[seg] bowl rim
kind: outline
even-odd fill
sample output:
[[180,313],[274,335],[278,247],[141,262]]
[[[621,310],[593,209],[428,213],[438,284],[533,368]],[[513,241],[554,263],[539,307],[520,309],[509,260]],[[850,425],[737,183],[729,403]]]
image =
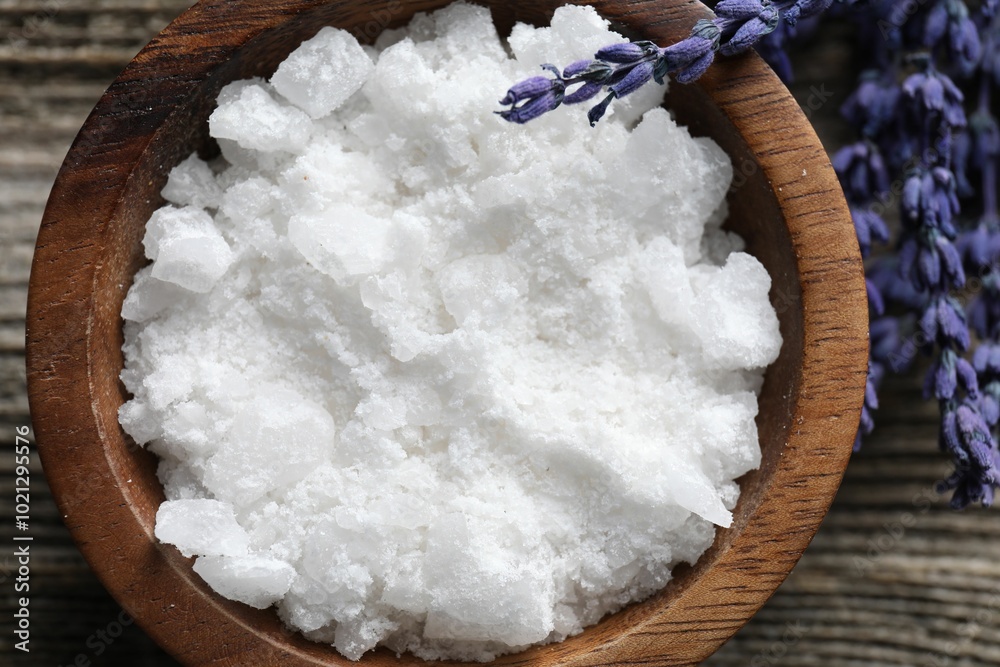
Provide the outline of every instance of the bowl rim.
[[[111,151],[125,164],[141,155],[167,117],[184,106],[185,100],[173,100],[161,109],[128,109],[131,121],[153,129],[129,147],[106,142],[113,130],[106,120],[123,112],[121,94],[131,84],[160,76],[208,38],[213,48],[201,50],[183,76],[192,88],[205,80],[246,41],[322,5],[351,3],[316,0],[202,0],[177,18],[135,58],[109,88],[83,126],[56,178],[39,232],[31,272],[26,323],[26,354],[29,402],[40,456],[57,504],[84,557],[115,598],[158,643],[186,663],[256,664],[325,665],[346,663],[310,646],[256,633],[243,614],[233,614],[231,605],[213,596],[184,591],[189,608],[178,614],[163,600],[142,600],[153,594],[143,580],[150,573],[182,587],[191,583],[190,561],[149,544],[153,529],[130,508],[134,498],[106,458],[92,456],[110,426],[90,405],[72,405],[66,396],[92,396],[94,367],[90,352],[97,307],[91,293],[99,263],[89,239],[119,207],[134,175],[130,169],[100,170],[97,163]],[[529,650],[532,663],[587,665],[640,660],[660,665],[695,664],[709,655],[747,621],[784,580],[815,533],[840,484],[857,430],[867,369],[867,308],[862,265],[847,206],[828,158],[806,117],[779,80],[755,54],[718,62],[694,85],[718,106],[748,143],[785,217],[797,265],[804,324],[803,361],[792,419],[799,427],[790,431],[773,482],[782,493],[766,495],[737,537],[711,564],[719,576],[693,578],[662,612],[652,614],[621,635],[597,642],[588,653],[565,654],[556,644]],[[696,0],[674,0],[655,9],[660,19],[646,27],[676,41],[695,20],[713,15]],[[606,18],[625,20],[637,9],[649,9],[646,0],[588,0]],[[220,626],[191,634],[191,623],[202,623],[206,613],[224,620]],[[88,206],[80,206],[81,172],[89,176]],[[524,652],[496,660],[507,665],[526,661]],[[188,634],[199,642],[197,650],[177,645]],[[416,1],[415,12],[436,4],[429,0]],[[206,20],[218,27],[204,37]],[[748,99],[749,86],[765,93]],[[808,494],[784,491],[807,488]]]

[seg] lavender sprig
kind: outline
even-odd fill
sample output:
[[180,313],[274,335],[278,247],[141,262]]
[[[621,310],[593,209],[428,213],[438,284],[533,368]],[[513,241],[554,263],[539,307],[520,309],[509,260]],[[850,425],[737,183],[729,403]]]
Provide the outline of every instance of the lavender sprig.
[[561,71],[550,63],[542,67],[554,76],[535,76],[515,84],[498,103],[510,107],[497,112],[504,119],[521,125],[565,104],[576,104],[591,100],[603,92],[605,96],[588,111],[588,118],[592,127],[600,120],[613,100],[624,97],[652,81],[662,85],[668,74],[681,83],[689,83],[700,77],[714,61],[716,52],[728,57],[748,50],[777,28],[781,19],[793,27],[798,20],[820,14],[832,0],[723,0],[715,6],[715,19],[697,21],[688,38],[676,44],[661,48],[649,40],[611,45],[598,50],[593,59],[577,61]]
[[[906,0],[887,0],[854,7],[864,41],[874,47],[869,57],[879,68],[863,74],[856,90],[841,111],[857,128],[863,140],[839,153],[834,162],[848,196],[863,254],[873,240],[884,241],[880,219],[873,217],[873,197],[879,205],[891,198],[879,192],[883,186],[882,169],[897,175],[901,232],[894,256],[869,261],[872,347],[868,390],[857,442],[873,428],[872,410],[878,403],[877,388],[885,369],[900,370],[908,364],[914,350],[921,349],[932,358],[924,383],[925,397],[937,399],[941,413],[940,445],[956,465],[954,472],[938,486],[942,492],[952,491],[952,505],[958,508],[977,502],[989,505],[1000,482],[1000,455],[993,432],[1000,418],[1000,286],[994,267],[1000,254],[1000,226],[996,219],[996,124],[989,112],[990,91],[981,89],[979,107],[966,123],[965,96],[960,88],[961,79],[979,77],[984,87],[995,81],[991,53],[996,53],[996,0],[987,0],[973,18],[963,0],[933,0],[914,14]],[[975,171],[981,176],[982,216],[971,231],[962,230],[960,200],[973,194]],[[980,278],[984,287],[967,312],[954,293],[965,285],[967,273]],[[962,356],[971,346],[970,327],[985,342],[970,362]],[[887,363],[887,358],[902,358],[901,364]],[[890,314],[882,315],[887,303],[894,307]]]

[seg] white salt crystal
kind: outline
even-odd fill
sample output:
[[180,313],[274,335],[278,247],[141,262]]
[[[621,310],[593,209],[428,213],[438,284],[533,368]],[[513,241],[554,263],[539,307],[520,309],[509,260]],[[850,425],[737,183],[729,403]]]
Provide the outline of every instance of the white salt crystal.
[[149,220],[143,242],[147,257],[156,261],[149,275],[153,279],[174,284],[194,292],[208,292],[226,271],[233,260],[231,249],[215,225],[211,216],[202,210],[191,206],[177,209],[169,207],[158,209]]
[[249,539],[246,532],[238,523],[230,504],[208,499],[170,500],[162,503],[157,512],[156,519],[155,536],[161,541],[175,546],[186,558],[193,555],[208,556],[241,556],[247,553],[249,546]]
[[295,570],[285,562],[261,556],[200,556],[192,568],[219,594],[258,609],[263,609],[270,606],[282,598],[289,589],[295,576]]
[[780,347],[777,316],[767,297],[771,282],[768,274],[756,259],[744,253],[732,253],[723,268],[702,274],[694,283],[695,294],[700,303],[701,315],[696,324],[706,354],[710,359],[727,368],[759,368],[767,365],[776,357]]
[[424,630],[425,637],[434,640],[458,640],[499,641],[513,646],[526,645],[544,640],[554,628],[552,601],[552,582],[531,566],[527,553],[516,555],[501,545],[491,522],[481,520],[470,526],[471,518],[457,514],[447,514],[438,518],[429,526],[427,537],[425,576],[426,585],[434,592]]
[[518,266],[505,256],[491,255],[474,255],[459,259],[444,267],[440,273],[440,287],[444,306],[460,325],[472,319],[479,323],[500,324],[527,290],[527,283]]
[[653,86],[612,106],[612,113],[591,130],[581,109],[562,109],[526,126],[510,127],[492,113],[504,89],[545,61],[566,64],[620,40],[591,7],[561,7],[548,28],[514,27],[507,53],[484,7],[458,3],[384,35],[366,49],[341,30],[324,29],[280,66],[271,83],[255,79],[224,86],[209,124],[228,166],[189,158],[172,172],[163,194],[172,204],[150,218],[144,243],[153,266],[139,271],[123,307],[126,366],[120,378],[133,397],[118,412],[125,432],[162,458],[158,473],[168,499],[158,514],[156,536],[199,558],[194,568],[216,592],[259,608],[274,604],[283,622],[354,660],[377,645],[427,659],[488,660],[531,644],[559,641],[667,585],[676,564],[696,561],[713,542],[716,525],[729,526],[740,489],[734,480],[759,464],[756,392],[781,343],[765,270],[722,225],[732,168],[720,148],[679,128],[660,105],[664,87]]
[[216,208],[222,196],[222,190],[219,186],[209,165],[196,155],[191,155],[171,170],[166,184],[161,192],[162,196],[169,202],[178,206],[193,206],[199,208]]
[[330,457],[335,431],[333,419],[323,407],[292,390],[274,386],[263,388],[261,393],[237,412],[232,429],[213,455],[205,462],[204,484],[217,497],[242,506],[275,489],[292,484],[304,477],[313,469]]
[[123,319],[139,322],[144,322],[154,317],[166,308],[179,302],[187,292],[181,286],[152,277],[152,267],[144,267],[137,274],[123,304],[122,315]]
[[312,118],[317,119],[327,115],[337,108],[360,88],[375,67],[356,39],[346,31],[325,27],[311,39],[304,42],[281,63],[270,81],[277,92],[309,114]]
[[208,120],[212,137],[232,140],[245,149],[267,152],[301,150],[308,142],[312,127],[310,119],[304,112],[295,107],[278,103],[262,85],[237,83],[226,86],[220,93],[219,104]]
[[369,215],[364,211],[353,206],[337,205],[318,213],[305,213],[293,215],[289,221],[289,240],[308,262],[318,270],[340,281],[348,277],[377,272],[391,257],[392,251],[390,244],[391,221]]
[[126,433],[134,439],[138,444],[145,444],[158,437],[162,431],[158,422],[158,414],[152,410],[148,404],[135,401],[130,401],[120,407],[118,413],[119,421]]

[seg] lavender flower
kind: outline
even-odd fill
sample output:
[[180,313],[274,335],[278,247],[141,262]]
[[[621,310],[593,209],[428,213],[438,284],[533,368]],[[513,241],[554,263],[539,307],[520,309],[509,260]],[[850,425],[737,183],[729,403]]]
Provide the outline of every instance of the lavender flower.
[[866,70],[861,74],[859,86],[848,98],[841,107],[842,116],[861,130],[862,136],[870,139],[877,136],[895,122],[900,92],[900,87],[893,78],[878,70]]
[[945,44],[950,58],[965,75],[971,73],[979,64],[982,54],[982,48],[977,27],[970,17],[965,3],[960,0],[939,0],[931,8],[926,18],[923,41],[924,45],[931,48]]
[[681,83],[690,83],[697,79],[706,71],[713,61],[715,52],[719,49],[721,32],[718,26],[710,21],[705,20],[697,22],[689,38],[662,50],[663,57],[667,64],[667,71],[674,74],[675,79]]
[[959,357],[954,350],[949,348],[944,351],[935,361],[925,378],[924,393],[925,398],[935,398],[939,400],[951,400],[960,389],[974,399],[978,398],[978,382],[976,372],[972,364],[963,358]]
[[[715,8],[717,17],[730,20],[721,26],[723,39],[719,51],[722,55],[729,56],[740,53],[750,48],[764,36],[774,31],[780,18],[778,8],[767,0],[722,0]],[[789,16],[794,6],[786,12],[786,20],[794,22]]]
[[885,245],[889,240],[889,231],[888,226],[882,217],[873,211],[858,207],[851,207],[851,213],[862,256],[866,258],[870,255],[872,242],[876,241]]
[[952,237],[957,233],[953,222],[960,209],[955,178],[950,170],[942,166],[914,169],[907,175],[901,198],[901,211],[904,223],[915,229],[925,226],[935,229]]
[[878,409],[878,402],[877,389],[884,371],[881,365],[877,363],[870,363],[867,378],[865,394],[860,418],[859,429],[854,445],[854,451],[858,451],[861,446],[863,436],[871,433],[875,425],[872,413]]
[[1000,486],[1000,459],[989,426],[971,402],[964,402],[956,406],[949,403],[943,411],[940,440],[942,449],[951,455],[956,464],[955,472],[937,486],[940,492],[954,490],[951,503],[957,510],[973,503],[980,502],[985,506],[991,505],[994,497],[994,487]]
[[834,156],[832,162],[835,170],[840,177],[847,198],[852,201],[862,201],[889,190],[890,182],[888,170],[881,154],[876,145],[869,141],[861,141],[841,148]]
[[521,82],[510,88],[504,98],[499,101],[501,105],[510,105],[510,109],[497,112],[503,119],[517,123],[525,123],[541,115],[558,107],[564,99],[565,83],[558,71],[554,66],[547,64],[542,68],[555,72],[555,78],[539,76],[532,77]]
[[993,343],[986,343],[978,347],[973,357],[973,365],[982,388],[981,392],[980,411],[988,425],[995,427],[1000,419],[1000,345]]
[[919,64],[924,64],[924,69],[909,76],[904,82],[902,88],[903,94],[910,98],[912,112],[921,124],[930,121],[944,122],[951,128],[963,127],[965,125],[964,96],[950,78],[935,69],[927,55],[919,55],[913,59]]
[[964,310],[961,305],[955,298],[950,296],[938,295],[930,301],[920,317],[919,324],[920,331],[929,346],[935,344],[945,349],[967,350],[970,342],[970,337]]

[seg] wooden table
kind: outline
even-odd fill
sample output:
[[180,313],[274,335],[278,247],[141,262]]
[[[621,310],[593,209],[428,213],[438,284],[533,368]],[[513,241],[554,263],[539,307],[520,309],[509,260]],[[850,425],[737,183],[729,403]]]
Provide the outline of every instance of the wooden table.
[[[936,447],[936,409],[919,398],[919,378],[891,379],[884,393],[878,433],[851,463],[843,487],[820,532],[787,582],[747,627],[705,664],[722,667],[909,665],[917,667],[1000,665],[1000,511],[976,509],[954,514],[932,488],[948,469]],[[16,607],[14,541],[14,428],[30,424],[24,384],[24,303],[34,239],[50,184],[76,131],[103,90],[135,52],[188,4],[187,0],[0,0],[0,425],[4,446],[0,458],[0,664],[13,666],[100,665],[161,666],[178,664],[155,646],[102,589],[75,548],[46,487],[37,456],[32,459],[31,501],[30,654],[15,650],[13,614]],[[831,147],[848,135],[836,118],[836,108],[850,90],[851,81],[829,74],[848,69],[851,29],[837,26],[797,57],[799,78],[794,90]]]

